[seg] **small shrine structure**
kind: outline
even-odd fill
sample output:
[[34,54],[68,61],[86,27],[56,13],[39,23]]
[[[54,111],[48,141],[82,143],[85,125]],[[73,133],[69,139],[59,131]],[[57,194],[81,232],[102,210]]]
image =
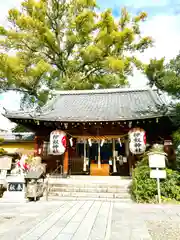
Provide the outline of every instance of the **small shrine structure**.
[[[131,175],[132,169],[139,155],[143,153],[147,148],[155,143],[159,143],[163,144],[169,142],[169,148],[171,148],[171,134],[173,130],[171,119],[172,112],[164,99],[163,95],[159,95],[157,91],[148,88],[144,89],[130,89],[109,89],[66,91],[55,91],[51,100],[38,111],[19,111],[17,112],[7,111],[4,116],[16,123],[21,124],[35,132],[35,155],[42,157],[43,162],[47,164],[47,172],[52,173],[57,169],[65,175],[70,174],[109,175],[113,175],[126,176]],[[54,154],[50,151],[50,135],[54,130],[61,131],[66,135],[66,146],[65,151],[62,155]],[[134,136],[134,140],[130,139],[131,132],[135,132]]]

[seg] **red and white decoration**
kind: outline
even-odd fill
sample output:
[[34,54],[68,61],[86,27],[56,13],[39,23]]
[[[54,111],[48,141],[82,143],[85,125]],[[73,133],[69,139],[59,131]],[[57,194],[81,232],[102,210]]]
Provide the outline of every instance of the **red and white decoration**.
[[56,131],[52,131],[50,135],[50,154],[55,155],[62,155],[66,150],[67,142],[66,137],[66,133],[60,130],[54,130]]
[[144,130],[139,128],[134,128],[130,130],[128,136],[129,134],[129,148],[131,152],[131,153],[135,154],[135,155],[144,153],[146,149],[146,134]]
[[28,157],[27,155],[22,155],[21,159],[17,161],[17,165],[20,169],[20,170],[24,172],[24,171],[28,171],[30,168],[29,164],[25,161],[29,158]]

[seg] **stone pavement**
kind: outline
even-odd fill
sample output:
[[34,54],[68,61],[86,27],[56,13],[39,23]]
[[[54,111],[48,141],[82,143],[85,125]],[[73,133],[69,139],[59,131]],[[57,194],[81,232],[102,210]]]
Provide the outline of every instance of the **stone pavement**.
[[180,239],[180,205],[152,205],[125,203],[106,201],[94,201],[90,200],[82,201],[64,201],[52,201],[46,202],[44,201],[19,204],[4,203],[0,203],[0,240],[63,240],[145,240],[171,240]]

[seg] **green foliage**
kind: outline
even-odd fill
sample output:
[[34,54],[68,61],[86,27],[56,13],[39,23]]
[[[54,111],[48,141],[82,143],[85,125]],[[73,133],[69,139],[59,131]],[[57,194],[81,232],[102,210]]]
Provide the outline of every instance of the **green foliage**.
[[13,132],[17,132],[15,133],[20,132],[27,132],[31,131],[22,125],[21,124],[17,124],[13,130],[11,131]]
[[3,155],[7,153],[3,148],[0,148],[0,155]]
[[[150,169],[148,165],[148,156],[144,155],[143,159],[137,163],[136,167],[133,172],[133,176],[131,188],[132,197],[136,200],[134,201],[140,202],[155,203],[156,201],[157,189],[157,184],[155,179],[151,179],[150,176]],[[176,201],[180,201],[180,177],[179,172],[167,168],[166,170],[167,174],[167,178],[165,180],[161,180],[160,184],[161,188],[161,193],[163,202],[164,201],[169,201],[171,200]]]
[[180,201],[180,177],[179,172],[175,171],[171,169],[166,169],[167,173],[167,178],[162,182],[161,186],[161,190],[162,196],[164,196],[166,198],[173,199],[177,201]]
[[[6,151],[2,148],[0,146],[0,155],[2,155],[6,153]],[[1,143],[5,140],[3,138],[0,138],[0,143]]]
[[[178,147],[177,146],[176,155],[176,166],[175,166],[177,171],[179,171],[180,173],[180,148]],[[178,141],[179,143],[179,139],[180,139],[179,137]]]
[[135,66],[139,69],[144,69],[143,63],[135,57],[137,51],[143,52],[147,48],[152,45],[152,41],[151,37],[145,36],[141,37],[139,24],[146,19],[147,14],[142,12],[135,16],[131,16],[124,7],[122,10],[120,18],[116,20],[112,15],[112,11],[108,9],[99,14],[97,10],[98,7],[95,0],[72,0],[68,1],[64,0],[23,0],[21,10],[15,9],[10,9],[8,19],[13,27],[6,29],[0,26],[0,36],[1,34],[0,46],[6,53],[0,53],[0,65],[1,89],[6,90],[12,88],[26,93],[25,98],[32,102],[38,100],[42,105],[47,99],[48,93],[50,89],[91,89],[98,85],[99,88],[116,87],[128,84],[127,76],[132,74],[133,66]]
[[155,196],[157,193],[156,186],[156,182],[155,180],[150,178],[150,171],[148,165],[148,158],[146,155],[142,160],[137,163],[136,167],[133,172],[133,176],[131,188],[131,192],[133,197],[135,201],[140,202],[148,202],[155,201]]
[[179,104],[180,96],[180,52],[175,58],[170,60],[167,64],[165,64],[165,60],[164,58],[159,60],[155,59],[150,60],[150,64],[145,67],[145,72],[149,80],[149,84],[152,86],[154,85],[159,89],[165,92],[166,92],[174,98],[176,99],[176,103],[175,101],[173,105],[172,103],[172,110],[174,110],[174,115],[172,119],[174,124],[178,130],[174,133],[174,142],[176,146],[180,145],[180,102]]
[[180,96],[180,54],[178,54],[175,58],[170,60],[169,63],[165,64],[165,59],[163,58],[159,60],[155,59],[152,59],[145,69],[145,72],[149,80],[149,84],[152,86],[153,85],[155,85],[160,89],[167,92],[173,96],[179,98]]

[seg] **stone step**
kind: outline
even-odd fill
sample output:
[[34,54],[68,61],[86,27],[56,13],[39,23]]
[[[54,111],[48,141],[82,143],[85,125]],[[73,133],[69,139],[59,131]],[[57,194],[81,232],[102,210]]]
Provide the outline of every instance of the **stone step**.
[[84,192],[50,192],[49,195],[49,197],[55,196],[64,197],[75,197],[82,198],[80,197],[89,198],[106,198],[110,199],[114,198],[123,199],[131,199],[130,194],[128,193],[105,193],[99,192],[101,193]]
[[135,203],[131,200],[133,199],[127,198],[109,198],[93,197],[73,197],[57,196],[49,196],[47,200],[46,197],[41,198],[40,201],[57,201],[55,202],[64,201],[101,201],[112,202],[116,202],[126,204],[130,204]]
[[72,176],[68,177],[68,179],[79,180],[79,179],[82,180],[104,180],[109,181],[113,180],[111,181],[116,180],[131,180],[131,177],[129,176],[98,176],[82,175],[70,175]]
[[113,183],[115,184],[99,183],[84,183],[80,182],[82,183],[49,183],[49,186],[55,187],[59,187],[74,188],[74,187],[81,188],[116,188],[127,189],[130,185],[130,183],[126,184],[121,184]]
[[99,183],[114,184],[114,183],[119,184],[123,184],[127,183],[127,184],[131,182],[131,179],[114,180],[110,179],[90,179],[92,178],[86,179],[79,179],[63,178],[49,178],[49,182],[52,183],[75,183],[73,182],[80,183]]
[[118,179],[109,177],[103,178],[105,177],[97,177],[95,178],[90,176],[84,177],[80,176],[82,177],[76,178],[71,178],[73,177],[67,178],[49,178],[48,181],[51,184],[101,184],[118,185],[127,185],[131,183],[131,179]]
[[80,187],[76,186],[72,187],[60,186],[50,186],[50,188],[49,188],[51,192],[89,192],[102,193],[100,192],[104,193],[108,192],[109,193],[126,193],[128,192],[128,188],[123,188],[119,187],[113,188],[115,187],[91,187],[93,186],[87,187]]
[[114,176],[116,177],[106,177],[98,176],[94,177],[90,176],[72,176],[69,178],[50,178],[48,182],[49,182],[49,198],[62,198],[83,199],[81,198],[90,199],[101,199],[105,200],[110,199],[120,199],[118,200],[124,199],[130,201],[131,201],[131,198],[129,192],[129,187],[131,182],[131,178],[126,178],[122,179],[121,177]]

